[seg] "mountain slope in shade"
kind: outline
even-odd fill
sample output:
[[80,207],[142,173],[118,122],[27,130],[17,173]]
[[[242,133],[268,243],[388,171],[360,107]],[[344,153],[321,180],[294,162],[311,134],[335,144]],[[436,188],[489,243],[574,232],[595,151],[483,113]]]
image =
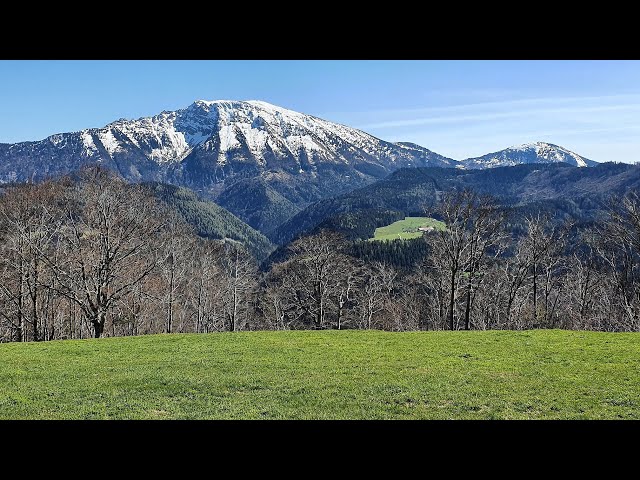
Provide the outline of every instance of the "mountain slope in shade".
[[224,190],[221,195],[217,197],[216,202],[231,212],[241,217],[252,227],[262,232],[269,232],[283,223],[301,209],[279,193],[261,178],[250,178],[238,181]]
[[496,152],[487,154],[480,157],[470,158],[464,160],[460,162],[463,167],[467,169],[477,169],[490,168],[504,166],[512,166],[520,164],[541,163],[567,163],[574,166],[580,167],[595,166],[598,162],[593,161],[583,157],[562,147],[544,142],[536,142],[512,147]]

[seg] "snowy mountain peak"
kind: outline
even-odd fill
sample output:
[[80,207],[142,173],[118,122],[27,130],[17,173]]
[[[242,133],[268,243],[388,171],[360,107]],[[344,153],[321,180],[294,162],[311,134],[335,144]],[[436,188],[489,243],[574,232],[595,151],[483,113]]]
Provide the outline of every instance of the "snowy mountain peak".
[[538,163],[567,163],[579,167],[584,167],[596,165],[597,162],[585,158],[571,151],[557,145],[539,141],[515,146],[496,152],[490,153],[480,157],[468,158],[461,162],[464,167],[469,169],[488,168],[502,166],[511,166],[519,164]]
[[418,146],[407,147],[384,141],[357,129],[277,106],[261,100],[206,100],[200,99],[183,109],[162,112],[157,115],[130,120],[121,118],[103,127],[56,135],[40,142],[26,142],[7,146],[6,150],[0,149],[0,182],[71,171],[83,164],[100,162],[133,180],[164,180],[176,178],[179,183],[188,177],[191,183],[212,186],[239,176],[253,176],[294,175],[325,176],[338,171],[346,183],[363,182],[383,176],[398,168],[435,165],[440,166],[454,166],[459,163]]
[[268,102],[260,100],[249,100],[244,103],[270,110],[277,110],[286,111],[290,112],[297,113],[279,106],[277,106]]
[[245,103],[241,101],[225,99],[211,100],[198,99],[193,102],[193,104],[198,105],[210,106],[215,105],[227,105],[238,104]]
[[[194,102],[192,105],[203,106],[210,106],[215,103],[216,103],[216,101],[210,101],[202,99],[199,99],[195,101]],[[225,102],[221,100],[217,102],[223,102]]]
[[297,112],[280,107],[261,100],[250,100],[246,101],[234,100],[207,100],[199,99],[185,109],[187,111],[192,110],[201,110],[205,111],[220,110],[224,110],[228,111],[233,110],[244,110],[251,109],[272,112],[285,112],[294,115],[304,115]]

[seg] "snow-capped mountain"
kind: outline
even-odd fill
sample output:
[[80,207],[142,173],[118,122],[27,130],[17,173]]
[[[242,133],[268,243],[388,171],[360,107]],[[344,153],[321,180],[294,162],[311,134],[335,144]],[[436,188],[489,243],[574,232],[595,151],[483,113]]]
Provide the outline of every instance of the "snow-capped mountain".
[[73,172],[83,165],[99,163],[133,181],[159,181],[191,188],[214,200],[264,234],[311,202],[369,184],[402,167],[482,168],[537,162],[565,162],[585,167],[595,163],[558,146],[542,143],[526,145],[460,162],[440,155],[416,144],[387,142],[359,130],[259,101],[199,101],[185,108],[135,120],[120,119],[103,127],[53,135],[40,141],[0,145],[0,183],[37,179]]
[[461,161],[460,165],[465,168],[470,169],[478,169],[534,163],[559,163],[564,162],[579,167],[595,166],[597,162],[585,158],[562,147],[544,142],[536,142],[512,147],[496,152],[487,154],[480,157],[470,158]]
[[0,145],[0,181],[6,182],[73,171],[85,163],[100,162],[133,180],[165,180],[188,183],[206,190],[232,177],[270,176],[279,173],[295,176],[321,176],[329,171],[348,177],[380,177],[400,167],[423,166],[453,166],[457,162],[418,146],[385,142],[359,130],[279,107],[260,101],[199,101],[184,109],[164,112],[154,116],[132,120],[121,119],[102,128],[88,129],[78,132],[53,135],[41,141]]

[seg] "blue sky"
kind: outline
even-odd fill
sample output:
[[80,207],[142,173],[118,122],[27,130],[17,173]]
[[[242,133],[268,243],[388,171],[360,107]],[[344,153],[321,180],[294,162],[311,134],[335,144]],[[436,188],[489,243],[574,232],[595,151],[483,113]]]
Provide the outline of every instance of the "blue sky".
[[120,118],[136,118],[187,106],[197,99],[258,99],[362,129],[385,140],[414,142],[444,155],[459,159],[479,155],[522,143],[541,141],[558,144],[594,160],[640,161],[640,61],[0,61],[0,143],[42,139],[50,134],[101,126]]

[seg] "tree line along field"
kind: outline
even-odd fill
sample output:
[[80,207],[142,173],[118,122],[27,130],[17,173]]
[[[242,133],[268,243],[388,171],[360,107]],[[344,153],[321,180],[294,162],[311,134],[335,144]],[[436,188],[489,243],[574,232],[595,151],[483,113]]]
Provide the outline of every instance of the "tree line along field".
[[296,331],[153,335],[135,337],[0,344],[0,418],[23,419],[634,419],[640,418],[640,337],[635,333],[615,333],[550,330],[458,332]]
[[408,217],[386,226],[375,228],[374,237],[369,241],[389,241],[401,239],[406,240],[421,237],[424,233],[418,229],[421,227],[431,227],[435,230],[444,230],[445,226],[443,222],[427,217]]

